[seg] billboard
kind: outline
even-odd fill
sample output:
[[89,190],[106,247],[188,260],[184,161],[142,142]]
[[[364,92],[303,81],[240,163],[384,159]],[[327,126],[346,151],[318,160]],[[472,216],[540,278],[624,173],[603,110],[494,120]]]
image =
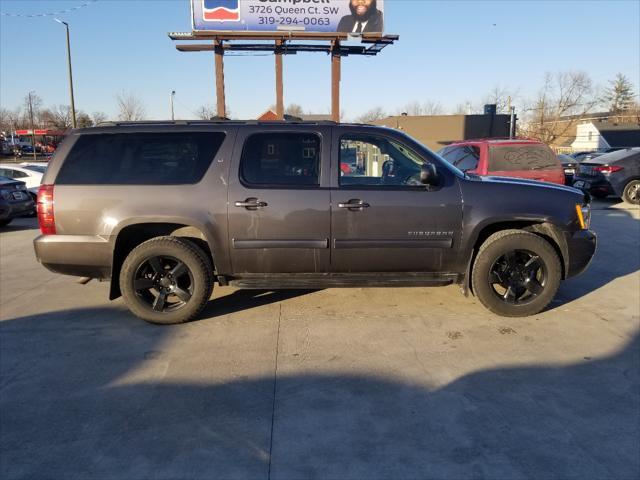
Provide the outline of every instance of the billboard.
[[192,26],[194,31],[209,32],[213,31],[230,32],[242,31],[253,32],[281,32],[285,31],[321,33],[341,32],[346,33],[382,33],[384,22],[384,0],[191,0]]

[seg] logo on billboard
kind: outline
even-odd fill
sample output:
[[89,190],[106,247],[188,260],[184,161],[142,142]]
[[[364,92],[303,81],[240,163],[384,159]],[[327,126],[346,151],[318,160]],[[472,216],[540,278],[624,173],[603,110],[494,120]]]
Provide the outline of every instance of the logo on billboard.
[[202,0],[203,10],[203,20],[206,21],[218,22],[231,21],[236,21],[240,20],[240,9],[239,0]]

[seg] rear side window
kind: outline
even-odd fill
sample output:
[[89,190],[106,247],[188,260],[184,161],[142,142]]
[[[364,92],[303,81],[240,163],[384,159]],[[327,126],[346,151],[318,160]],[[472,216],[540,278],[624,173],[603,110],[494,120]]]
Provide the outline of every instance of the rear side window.
[[75,144],[65,160],[56,179],[56,184],[105,184],[150,185],[193,184],[201,180],[223,142],[225,134],[220,132],[196,132],[166,133],[153,133],[94,134],[81,136]]
[[457,147],[447,147],[440,152],[441,156],[450,163],[459,169],[464,171],[469,170],[473,170],[477,168],[480,156],[480,151],[479,147],[473,146],[461,146]]
[[260,186],[319,186],[320,150],[320,138],[317,134],[292,132],[290,133],[263,133],[251,135],[245,142],[240,165],[241,180],[246,184]]
[[559,168],[559,162],[551,150],[547,147],[543,145],[520,145],[516,146],[498,146],[490,147],[489,166],[489,171],[516,171],[539,170]]

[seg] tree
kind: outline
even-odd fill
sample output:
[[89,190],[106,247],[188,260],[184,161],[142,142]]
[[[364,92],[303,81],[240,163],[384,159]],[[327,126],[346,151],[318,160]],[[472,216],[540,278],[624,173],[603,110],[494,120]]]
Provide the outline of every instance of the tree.
[[39,123],[41,108],[43,103],[41,97],[34,93],[29,92],[24,98],[23,104],[24,104],[25,115],[25,119],[28,124],[30,129],[33,123],[35,127]]
[[104,112],[96,111],[91,114],[91,119],[94,125],[97,125],[106,121],[107,120],[107,116]]
[[421,104],[419,101],[414,101],[406,105],[398,111],[397,110],[398,114],[405,114],[413,116],[430,115],[441,115],[443,111],[442,105],[436,101],[428,100]]
[[578,122],[599,103],[598,97],[595,93],[592,81],[585,72],[559,72],[554,75],[547,73],[543,85],[535,99],[531,102],[531,106],[525,109],[525,124],[520,125],[521,134],[538,138],[544,142],[550,144],[567,136]]
[[207,104],[208,105],[203,105],[198,108],[195,113],[196,113],[197,118],[204,120],[209,120],[216,117],[217,113],[216,109],[212,106]]
[[143,120],[146,114],[146,110],[144,105],[140,99],[132,92],[125,92],[123,91],[116,95],[116,99],[118,108],[118,119],[125,121],[134,121]]
[[623,113],[631,109],[634,103],[635,97],[633,85],[627,77],[621,73],[618,73],[615,79],[609,81],[610,87],[605,90],[602,100],[608,106],[610,114],[618,114]]
[[285,109],[284,113],[291,116],[300,117],[304,114],[303,108],[300,105],[296,104],[289,104]]
[[21,115],[20,109],[12,110],[5,108],[0,107],[0,132],[5,132],[9,135],[15,129]]
[[359,123],[370,123],[377,120],[387,117],[387,115],[382,107],[376,107],[361,115],[355,120]]
[[508,89],[499,85],[495,85],[483,98],[483,105],[488,104],[495,104],[497,113],[503,113],[507,114],[510,113],[508,109],[511,98],[512,103],[514,99],[518,95],[512,92]]
[[76,117],[77,127],[80,128],[85,128],[94,126],[94,123],[92,119],[89,115],[82,111],[78,111]]
[[71,108],[67,105],[58,105],[47,109],[41,110],[40,119],[43,126],[60,130],[64,130],[72,127]]

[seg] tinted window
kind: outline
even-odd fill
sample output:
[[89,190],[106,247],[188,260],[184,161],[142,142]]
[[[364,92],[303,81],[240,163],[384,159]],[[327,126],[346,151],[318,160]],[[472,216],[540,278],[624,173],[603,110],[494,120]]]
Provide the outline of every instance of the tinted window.
[[22,168],[24,168],[28,170],[40,173],[44,173],[46,172],[46,168],[45,166],[35,165],[27,165]]
[[240,168],[242,181],[252,185],[275,186],[281,185],[286,186],[311,186],[319,184],[320,155],[320,139],[318,135],[310,133],[263,133],[251,135],[246,141],[243,149]]
[[406,147],[398,142],[381,137],[369,136],[351,135],[341,137],[340,154],[340,186],[384,186],[421,185],[419,179],[423,159]]
[[520,145],[516,146],[496,146],[490,148],[490,156],[489,171],[509,171],[538,170],[559,168],[559,163],[552,151],[547,147],[543,145]]
[[201,180],[223,142],[225,134],[217,132],[200,132],[164,133],[136,133],[84,135],[80,137],[65,160],[56,180],[57,184],[132,184],[147,185],[192,184]]
[[479,161],[480,153],[479,148],[474,146],[461,146],[457,147],[447,147],[440,151],[440,155],[447,161],[461,170],[472,170],[476,169]]
[[24,172],[18,170],[8,169],[4,169],[2,175],[4,175],[13,179],[21,178],[25,178],[28,177],[28,174]]

